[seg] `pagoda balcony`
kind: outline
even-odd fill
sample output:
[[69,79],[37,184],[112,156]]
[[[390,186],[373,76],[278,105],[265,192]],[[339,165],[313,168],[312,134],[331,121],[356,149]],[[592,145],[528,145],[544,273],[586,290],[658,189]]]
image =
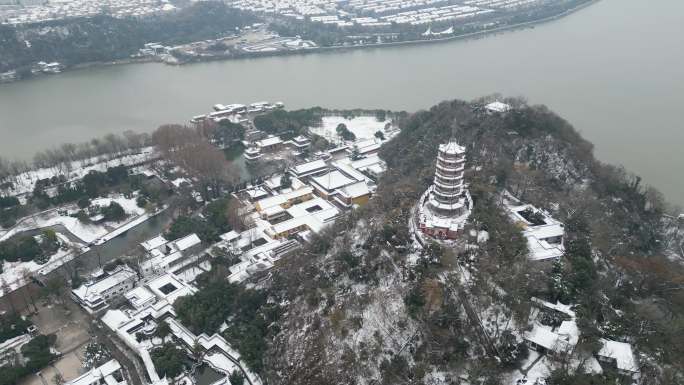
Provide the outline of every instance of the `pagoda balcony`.
[[437,157],[438,161],[457,163],[462,163],[466,160],[464,155],[449,155],[440,153]]
[[454,183],[443,183],[436,179],[434,182],[434,185],[440,188],[445,189],[451,190],[452,189],[461,188],[463,185],[462,181],[461,181]]
[[460,166],[452,167],[447,167],[450,165],[444,165],[439,162],[436,164],[436,168],[443,171],[453,173],[463,171],[465,163],[461,163]]

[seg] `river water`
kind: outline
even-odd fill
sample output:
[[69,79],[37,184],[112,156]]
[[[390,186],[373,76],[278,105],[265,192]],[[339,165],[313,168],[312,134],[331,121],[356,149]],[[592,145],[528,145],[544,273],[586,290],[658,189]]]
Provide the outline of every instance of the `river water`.
[[113,132],[151,130],[165,122],[186,122],[191,116],[207,112],[214,103],[249,102],[260,100],[284,101],[289,109],[316,106],[340,108],[364,107],[414,111],[426,108],[444,99],[469,99],[497,92],[507,96],[523,96],[533,103],[546,104],[569,121],[596,145],[596,153],[601,160],[624,165],[664,192],[670,201],[684,204],[682,107],[684,103],[684,2],[677,0],[603,0],[564,18],[530,28],[475,39],[432,44],[205,63],[176,67],[154,63],[92,68],[0,86],[0,154],[12,158],[30,158],[35,151],[58,143],[79,141]]

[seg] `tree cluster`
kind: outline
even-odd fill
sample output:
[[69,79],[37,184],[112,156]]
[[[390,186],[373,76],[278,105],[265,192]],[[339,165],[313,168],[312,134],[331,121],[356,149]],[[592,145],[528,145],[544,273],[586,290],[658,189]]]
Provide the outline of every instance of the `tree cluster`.
[[279,317],[279,307],[267,303],[265,293],[254,289],[247,289],[242,286],[227,282],[224,276],[218,277],[206,277],[199,292],[191,296],[179,298],[174,305],[180,321],[195,333],[203,333],[212,334],[218,332],[220,326],[225,322],[229,326],[222,334],[240,353],[242,357],[252,370],[259,372],[263,369],[262,357],[267,347],[266,343],[270,325]]
[[27,235],[18,235],[7,240],[0,242],[0,266],[2,261],[15,262],[19,261],[23,262],[34,261],[38,263],[43,263],[47,262],[47,258],[56,252],[59,248],[61,243],[53,230],[48,229],[43,231],[38,241],[35,236]]
[[171,343],[165,343],[165,344],[151,351],[151,357],[158,375],[163,378],[167,377],[171,380],[183,372],[185,362],[188,356],[184,353],[183,349]]
[[24,319],[19,315],[15,313],[6,314],[0,315],[0,344],[4,343],[5,341],[10,339],[21,335],[27,333],[27,329],[31,324],[30,322]]
[[25,361],[23,364],[17,359],[6,365],[0,367],[0,385],[14,385],[18,383],[19,379],[29,374],[34,373],[42,369],[55,359],[56,355],[49,350],[54,344],[56,339],[56,335],[38,335],[21,348],[21,354]]
[[256,128],[269,134],[278,135],[288,135],[292,137],[301,134],[307,133],[309,127],[317,126],[321,124],[321,119],[324,111],[320,108],[312,108],[308,109],[297,110],[293,111],[278,110],[265,114],[254,117],[254,124]]
[[223,188],[232,188],[239,180],[239,173],[236,167],[227,161],[224,153],[214,145],[210,143],[211,137],[206,137],[207,132],[201,130],[179,125],[162,125],[152,135],[153,142],[164,158],[198,178],[204,197],[218,197]]
[[[17,69],[20,76],[29,73],[32,64],[42,60],[47,62],[58,61],[68,66],[88,62],[104,62],[131,57],[147,42],[161,42],[162,44],[173,45],[216,38],[235,33],[236,29],[257,22],[257,18],[251,14],[234,9],[220,2],[200,2],[173,12],[145,17],[117,18],[104,14],[88,17],[71,18],[18,26],[0,25],[0,52],[4,52],[0,60],[0,72]],[[31,41],[30,45],[24,44],[24,40]]]

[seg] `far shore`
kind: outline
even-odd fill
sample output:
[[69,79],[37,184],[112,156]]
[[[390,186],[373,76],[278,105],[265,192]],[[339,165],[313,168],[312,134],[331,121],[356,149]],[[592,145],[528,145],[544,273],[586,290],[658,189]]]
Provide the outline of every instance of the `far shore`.
[[[438,38],[410,40],[395,42],[376,43],[351,46],[341,46],[319,47],[298,50],[263,53],[247,54],[235,56],[226,56],[204,57],[176,63],[166,63],[154,57],[133,57],[101,62],[90,62],[82,63],[65,68],[61,73],[90,68],[111,66],[127,64],[135,64],[155,62],[171,65],[180,66],[205,62],[252,59],[268,57],[291,55],[301,55],[363,49],[393,47],[408,45],[442,43],[459,40],[466,40],[484,37],[502,32],[511,31],[529,28],[562,18],[596,3],[601,0],[592,0],[567,10],[559,14],[541,19],[470,33]],[[43,75],[35,76],[8,82],[12,83],[35,78],[42,77]]]

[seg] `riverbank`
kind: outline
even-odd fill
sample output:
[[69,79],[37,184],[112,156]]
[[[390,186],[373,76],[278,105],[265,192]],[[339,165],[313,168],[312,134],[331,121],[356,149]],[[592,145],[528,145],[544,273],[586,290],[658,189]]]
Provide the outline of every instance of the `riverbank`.
[[[111,61],[82,63],[64,68],[60,73],[71,72],[79,70],[128,64],[137,64],[157,62],[172,66],[182,66],[199,63],[209,62],[239,60],[282,56],[305,55],[317,53],[326,53],[368,49],[419,45],[424,44],[430,44],[481,38],[503,32],[519,30],[550,22],[568,16],[600,1],[601,0],[588,0],[588,1],[566,10],[558,14],[540,19],[469,33],[451,36],[391,42],[385,42],[345,46],[341,45],[335,46],[306,48],[293,50],[273,51],[258,53],[245,53],[227,56],[205,56],[172,62],[168,62],[152,56],[125,58]],[[13,83],[23,80],[38,78],[55,74],[40,74],[8,81],[0,82],[0,87],[5,83]]]
[[228,57],[203,57],[196,60],[189,60],[184,62],[166,63],[165,64],[177,66],[206,62],[261,58],[266,57],[301,55],[306,55],[316,53],[327,53],[378,48],[383,48],[429,44],[450,42],[455,41],[481,38],[499,33],[530,28],[539,25],[557,20],[575,13],[594,4],[601,0],[590,0],[575,7],[569,9],[559,14],[539,19],[470,33],[445,37],[401,41],[395,42],[385,42],[359,45],[345,46],[316,47],[297,50],[262,53],[246,54],[238,56]]

